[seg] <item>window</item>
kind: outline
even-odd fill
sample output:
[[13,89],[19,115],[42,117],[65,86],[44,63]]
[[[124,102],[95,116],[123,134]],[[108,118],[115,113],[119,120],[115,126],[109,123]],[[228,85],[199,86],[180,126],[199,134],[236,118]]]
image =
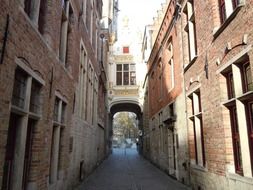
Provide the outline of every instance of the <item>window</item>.
[[220,14],[221,23],[224,23],[225,21],[231,14],[236,8],[239,4],[239,0],[219,0],[219,4]]
[[116,85],[136,85],[136,71],[135,64],[117,64],[116,67]]
[[24,5],[24,10],[29,17],[30,17],[31,11],[31,4],[33,0],[25,0]]
[[223,23],[226,19],[226,13],[225,0],[219,0],[220,4],[220,12],[221,22]]
[[96,76],[95,75],[94,84],[93,91],[94,91],[93,96],[93,100],[92,109],[93,107],[92,113],[93,111],[92,119],[92,123],[93,125],[96,124],[97,120],[97,116],[98,102],[98,80]]
[[188,0],[188,1],[185,7],[184,11],[186,18],[186,24],[185,29],[184,29],[187,34],[188,53],[189,58],[189,62],[193,61],[194,59],[197,55],[197,47],[196,34],[195,21],[195,17],[193,1]]
[[92,33],[92,45],[94,49],[94,52],[96,52],[96,47],[97,33],[98,26],[97,19],[97,15],[95,11],[93,11],[93,15],[92,20],[93,18]]
[[54,110],[53,127],[52,131],[51,148],[50,167],[50,173],[49,180],[50,184],[52,184],[56,182],[59,177],[59,170],[61,165],[63,161],[63,155],[62,146],[63,138],[64,128],[66,124],[66,119],[67,103],[61,98],[57,96],[55,97]]
[[9,190],[11,186],[13,175],[12,169],[14,164],[14,160],[15,158],[14,156],[16,144],[16,137],[17,133],[16,126],[18,126],[20,123],[21,118],[20,116],[15,114],[11,114],[9,122],[8,135],[6,147],[5,160],[4,168],[3,179],[2,189],[4,189]]
[[191,124],[193,128],[193,134],[192,134],[194,138],[194,145],[195,149],[194,151],[195,163],[200,166],[205,167],[205,154],[204,143],[203,128],[202,113],[201,102],[201,98],[200,91],[198,90],[194,92],[189,96],[188,95],[189,101],[189,102],[191,105],[190,107],[192,108],[191,113],[191,114],[189,117]]
[[231,71],[227,73],[226,76],[227,80],[227,84],[228,98],[231,99],[235,97],[235,92],[234,88],[233,75],[232,71]]
[[[235,168],[234,172],[240,175],[247,176],[253,171],[253,143],[252,139],[253,135],[252,126],[252,78],[251,67],[248,55],[245,55],[224,69],[222,73],[226,81],[227,91],[227,99],[223,104],[226,108],[229,113],[230,118],[231,134],[233,149],[234,168]],[[244,143],[247,138],[249,143]]]
[[116,71],[117,69],[116,74],[116,84],[118,85],[122,85],[122,64],[117,64],[116,67]]
[[235,164],[236,173],[243,175],[242,162],[241,151],[240,140],[238,124],[237,117],[237,113],[236,106],[234,105],[230,107],[230,115],[231,123],[232,139],[234,152]]
[[[23,190],[27,188],[29,180],[29,174],[31,170],[32,151],[34,131],[35,130],[37,121],[41,118],[41,92],[42,84],[35,79],[41,78],[28,69],[23,69],[22,67],[18,66],[15,71],[14,83],[13,88],[11,110],[9,121],[9,126],[8,131],[4,169],[2,189],[18,189],[21,183]],[[20,173],[23,173],[23,178],[20,178]],[[27,136],[23,135],[19,135],[25,132]],[[15,165],[12,163],[16,163]]]
[[95,73],[91,63],[90,61],[88,66],[87,83],[86,98],[85,115],[85,119],[91,124],[92,124],[93,112],[93,106],[94,86],[94,81]]
[[159,130],[159,153],[163,152],[164,150],[164,142],[163,133],[164,135],[163,128],[163,112],[161,112],[158,114]]
[[253,91],[253,83],[251,70],[249,61],[248,60],[244,63],[243,64],[241,68],[242,78],[243,90],[244,92]]
[[159,83],[160,87],[159,85],[160,90],[159,95],[159,99],[162,100],[163,96],[163,79],[162,74],[164,73],[161,73],[159,77]]
[[80,53],[80,60],[79,77],[79,98],[78,105],[79,107],[78,114],[80,118],[85,119],[85,114],[87,102],[86,103],[87,94],[86,96],[87,86],[87,57],[86,52],[83,46],[81,46]]
[[238,6],[239,2],[239,0],[232,0],[233,5],[233,9],[234,9]]
[[129,64],[124,64],[123,67],[123,85],[129,85]]
[[62,108],[61,119],[61,123],[66,123],[66,105],[68,105],[64,102],[62,102]]
[[16,71],[14,83],[12,99],[12,105],[14,105],[21,108],[24,108],[25,101],[26,89],[27,83],[27,79],[28,75],[22,70],[18,68]]
[[[236,173],[240,174],[241,175],[243,174],[242,161],[241,153],[240,138],[238,123],[237,116],[238,118],[236,106],[236,102],[234,101],[232,101],[228,107],[230,115],[231,128],[232,138],[233,147],[234,159],[235,169]],[[233,75],[232,68],[228,68],[228,69],[227,73],[224,74],[226,78],[227,90],[227,94],[228,100],[235,98],[234,79]]]
[[24,166],[23,173],[23,180],[22,189],[27,189],[28,182],[29,178],[31,164],[32,158],[32,147],[33,143],[34,129],[36,124],[36,120],[31,119],[29,118],[28,120],[27,133],[25,147],[26,145],[25,150]]
[[249,102],[247,102],[246,107],[247,120],[248,132],[249,143],[250,145],[251,166],[252,172],[253,170],[253,101]]
[[86,17],[85,15],[86,19],[86,22],[85,22],[87,29],[88,33],[90,33],[90,29],[91,15],[92,11],[91,13],[91,1],[89,0],[84,0],[86,1],[85,5],[86,3]]
[[62,15],[61,24],[60,39],[59,54],[59,58],[65,66],[67,66],[66,63],[67,51],[68,47],[68,36],[71,30],[71,25],[70,25],[73,18],[73,10],[71,6],[69,1],[68,0],[64,0],[63,3]]
[[44,29],[46,20],[45,15],[46,17],[47,5],[47,0],[40,0],[40,8],[39,12],[38,25],[38,29],[41,34],[44,34]]
[[93,4],[93,0],[91,0],[90,5],[90,19],[89,17],[90,20],[89,25],[90,23],[89,27],[89,31],[91,44],[93,44],[93,41],[92,43],[93,39],[93,35],[94,37],[93,31],[95,23],[94,22],[94,13]]
[[54,121],[58,121],[58,120],[59,114],[58,116],[59,113],[60,99],[56,97],[54,107]]
[[[244,102],[245,108],[246,117],[247,121],[248,134],[251,158],[251,167],[253,172],[253,105],[252,98],[253,97],[249,98]],[[252,74],[250,64],[248,56],[245,61],[243,63],[241,67],[242,83],[243,92],[246,93],[252,91],[253,91],[253,85]]]
[[54,111],[54,122],[59,124],[64,125],[66,121],[65,116],[66,118],[66,104],[67,106],[66,102],[63,101],[63,100],[56,96],[55,98]]
[[45,17],[47,5],[47,0],[25,0],[24,3],[24,10],[25,12],[29,17],[37,26],[38,23],[38,28],[39,32],[43,34],[44,33]]
[[174,54],[173,50],[172,39],[170,39],[170,41],[167,47],[168,63],[166,66],[167,67],[166,70],[167,81],[166,80],[167,84],[166,87],[168,90],[169,91],[173,89],[174,87],[174,65],[173,54]]
[[40,99],[41,83],[40,85],[37,81],[33,80],[32,83],[31,91],[30,104],[30,112],[39,113],[40,109]]
[[86,11],[87,13],[86,8],[87,0],[82,0],[82,15],[84,23],[86,20]]

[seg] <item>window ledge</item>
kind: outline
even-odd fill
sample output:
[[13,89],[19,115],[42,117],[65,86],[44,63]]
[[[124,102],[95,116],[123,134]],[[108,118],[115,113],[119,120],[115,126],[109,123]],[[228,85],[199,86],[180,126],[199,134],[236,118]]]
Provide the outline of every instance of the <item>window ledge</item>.
[[32,112],[29,112],[29,117],[34,118],[32,119],[38,120],[42,117],[41,114]]
[[237,99],[233,98],[231,99],[230,99],[224,102],[222,102],[222,106],[223,105],[226,107],[230,107],[234,105],[235,104],[235,100]]
[[196,60],[198,56],[196,54],[195,56],[190,62],[189,64],[188,62],[188,64],[184,66],[184,72],[186,72],[193,64]]
[[222,32],[230,23],[235,17],[240,10],[245,4],[244,3],[240,3],[231,14],[224,22],[216,31],[215,29],[213,33],[214,41]]
[[227,176],[229,179],[243,182],[249,184],[253,185],[253,178],[245,177],[238,174],[232,173],[228,173]]
[[192,169],[204,172],[207,172],[208,171],[207,168],[204,167],[199,165],[193,164],[191,166]]
[[11,111],[17,114],[24,115],[26,115],[28,112],[25,110],[23,110],[25,109],[14,105],[11,105]]
[[250,100],[252,100],[253,96],[253,91],[248,91],[250,92],[247,92],[242,95],[238,97],[238,100],[242,101],[242,102]]
[[65,123],[64,123],[57,121],[54,120],[53,123],[54,125],[59,126],[65,127],[66,126]]
[[202,112],[199,112],[195,114],[188,117],[189,119],[193,120],[195,118],[193,117],[198,117],[198,118],[202,116]]

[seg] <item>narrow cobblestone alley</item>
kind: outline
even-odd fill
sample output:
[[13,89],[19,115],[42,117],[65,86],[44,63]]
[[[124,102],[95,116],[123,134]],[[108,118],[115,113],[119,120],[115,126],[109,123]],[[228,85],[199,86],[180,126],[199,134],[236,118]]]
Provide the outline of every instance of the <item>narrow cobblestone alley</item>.
[[98,168],[77,190],[184,190],[188,188],[172,179],[164,173],[143,158],[139,155],[135,149],[126,149],[126,153],[123,149],[114,149],[112,155],[100,166]]

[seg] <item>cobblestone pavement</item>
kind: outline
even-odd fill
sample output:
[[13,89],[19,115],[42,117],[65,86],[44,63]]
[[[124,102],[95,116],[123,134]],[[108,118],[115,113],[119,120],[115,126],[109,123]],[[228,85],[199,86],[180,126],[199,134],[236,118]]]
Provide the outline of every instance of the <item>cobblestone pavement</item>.
[[183,185],[175,180],[172,179],[164,173],[151,164],[146,160],[137,154],[136,149],[126,149],[126,151],[123,149],[114,149],[113,154],[98,167],[83,183],[75,190],[184,190],[189,189]]

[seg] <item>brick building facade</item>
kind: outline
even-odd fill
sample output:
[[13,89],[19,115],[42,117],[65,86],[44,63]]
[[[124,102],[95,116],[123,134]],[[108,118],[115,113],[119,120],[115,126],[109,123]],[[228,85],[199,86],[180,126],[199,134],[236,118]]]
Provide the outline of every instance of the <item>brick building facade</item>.
[[102,65],[107,63],[101,53],[102,42],[100,38],[100,20],[102,16],[102,1],[89,1],[67,0],[58,1],[40,0],[2,0],[0,8],[0,45],[1,51],[0,78],[0,158],[0,185],[2,190],[37,189],[71,189],[87,176],[105,156],[105,140],[106,120],[105,109],[106,103],[104,86],[106,82],[102,74]]
[[[167,131],[160,132],[161,128],[155,126],[164,126],[164,112],[162,108],[177,100],[181,95],[185,97],[178,100],[182,106],[179,110],[174,109],[174,113],[181,122],[180,126],[188,135],[183,140],[188,148],[189,154],[185,154],[187,162],[183,164],[190,176],[190,184],[195,190],[239,189],[253,189],[253,184],[252,127],[253,123],[252,96],[253,87],[252,50],[253,30],[252,10],[253,0],[217,0],[199,1],[187,0],[175,1],[171,0],[169,6],[177,3],[181,10],[174,27],[174,34],[167,28],[169,24],[167,15],[165,16],[149,59],[148,87],[149,107],[151,129],[149,129],[150,148],[150,159],[163,168],[160,160],[161,134],[168,138]],[[162,53],[167,49],[172,49],[164,45],[171,33],[174,49],[173,61],[180,68],[174,72],[175,87],[181,82],[180,90],[175,93],[170,92],[166,102],[161,101],[161,86],[170,80],[160,80],[164,76],[159,71],[164,67],[159,67],[159,54],[161,58],[161,66],[165,57]],[[169,70],[165,70],[169,78],[174,77]],[[179,116],[180,111],[185,112],[187,117],[183,114]],[[168,33],[167,39],[161,32]],[[177,141],[182,142],[179,135]],[[166,147],[171,146],[168,141]],[[149,67],[155,63],[157,65]]]
[[[164,9],[164,13],[158,11],[158,19],[162,20],[159,30],[147,63],[148,65],[148,78],[147,82],[148,86],[147,97],[144,104],[145,110],[144,116],[149,112],[149,129],[144,132],[144,138],[144,143],[148,144],[150,152],[144,151],[153,163],[154,163],[171,176],[185,183],[189,183],[188,172],[186,169],[186,165],[188,161],[187,155],[187,137],[185,107],[183,89],[183,66],[182,64],[180,36],[181,24],[179,21],[180,13],[180,6],[177,5],[175,1],[167,1],[166,9]],[[147,145],[143,144],[145,148]],[[148,141],[145,140],[148,137]],[[144,121],[146,125],[148,124]]]
[[253,189],[252,171],[253,161],[252,150],[252,102],[253,98],[252,93],[252,63],[253,55],[251,50],[253,41],[252,19],[253,1],[249,0],[226,1],[211,0],[207,1],[182,1],[182,30],[185,84],[187,104],[188,126],[188,138],[189,142],[191,183],[195,189]]

